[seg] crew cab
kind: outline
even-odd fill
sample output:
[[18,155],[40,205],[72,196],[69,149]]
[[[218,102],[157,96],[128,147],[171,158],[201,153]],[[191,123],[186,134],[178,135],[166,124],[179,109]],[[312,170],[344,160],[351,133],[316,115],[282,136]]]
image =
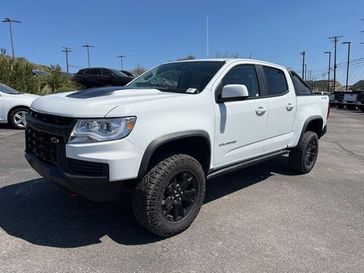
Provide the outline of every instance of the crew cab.
[[166,63],[151,69],[124,87],[111,87],[56,94],[39,98],[32,103],[26,131],[26,158],[32,167],[43,177],[89,199],[97,201],[118,200],[121,188],[126,185],[133,190],[133,209],[138,222],[149,230],[162,237],[172,236],[185,230],[195,219],[204,200],[206,180],[284,154],[289,154],[289,162],[292,169],[301,174],[310,172],[314,166],[318,155],[319,139],[325,134],[329,100],[327,95],[312,95],[311,89],[296,73],[276,64],[250,59],[209,59],[181,61]]

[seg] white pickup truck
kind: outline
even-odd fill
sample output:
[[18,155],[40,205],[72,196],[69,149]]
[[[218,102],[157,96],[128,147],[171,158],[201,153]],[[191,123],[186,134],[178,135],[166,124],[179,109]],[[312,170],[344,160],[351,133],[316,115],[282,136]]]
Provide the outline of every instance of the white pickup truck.
[[30,164],[41,176],[89,199],[97,201],[115,200],[119,198],[122,187],[127,185],[133,189],[133,206],[136,218],[144,227],[162,237],[172,236],[185,230],[195,219],[204,201],[206,179],[214,177],[287,153],[292,169],[300,173],[309,173],[314,166],[318,153],[318,140],[326,131],[326,124],[329,108],[328,96],[314,95],[305,82],[295,73],[281,66],[261,61],[242,59],[209,59],[203,60],[181,61],[163,64],[148,71],[124,87],[109,87],[50,95],[36,99],[27,118],[26,141],[26,158]]

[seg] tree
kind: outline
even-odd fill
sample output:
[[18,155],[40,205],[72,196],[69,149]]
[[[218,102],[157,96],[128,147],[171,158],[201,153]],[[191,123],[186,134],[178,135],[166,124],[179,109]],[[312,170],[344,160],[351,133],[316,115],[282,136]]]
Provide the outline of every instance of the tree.
[[50,68],[49,75],[43,77],[43,79],[44,83],[48,85],[51,89],[52,92],[54,92],[59,89],[62,85],[64,85],[67,79],[66,78],[61,72],[61,67],[58,65],[54,66],[53,64]]

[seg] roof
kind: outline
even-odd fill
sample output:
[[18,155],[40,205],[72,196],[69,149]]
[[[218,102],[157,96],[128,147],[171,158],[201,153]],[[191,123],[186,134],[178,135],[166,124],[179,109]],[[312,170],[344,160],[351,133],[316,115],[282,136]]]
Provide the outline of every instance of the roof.
[[211,58],[207,59],[195,59],[181,60],[169,62],[167,63],[184,62],[189,62],[208,61],[223,61],[229,64],[237,62],[244,62],[256,64],[272,66],[283,68],[285,68],[284,66],[273,63],[268,62],[260,60],[254,59],[235,58]]

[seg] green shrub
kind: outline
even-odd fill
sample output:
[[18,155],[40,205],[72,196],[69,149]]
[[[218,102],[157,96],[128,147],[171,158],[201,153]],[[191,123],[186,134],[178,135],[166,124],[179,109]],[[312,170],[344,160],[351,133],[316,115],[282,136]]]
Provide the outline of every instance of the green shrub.
[[[77,90],[79,87],[62,73],[59,65],[50,67],[36,65],[29,62],[23,58],[12,59],[8,56],[0,55],[0,82],[5,84],[17,90],[24,92],[42,95],[63,91]],[[49,75],[43,77],[35,76],[31,73],[35,69],[43,70],[49,73]]]

